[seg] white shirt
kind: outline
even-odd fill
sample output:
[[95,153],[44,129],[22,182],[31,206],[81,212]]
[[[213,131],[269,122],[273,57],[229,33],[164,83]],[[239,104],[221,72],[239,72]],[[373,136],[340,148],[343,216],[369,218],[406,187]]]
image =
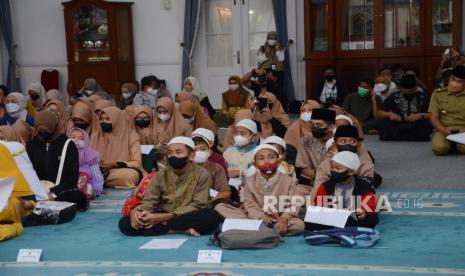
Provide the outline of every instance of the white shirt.
[[329,98],[333,98],[335,101],[337,97],[337,92],[336,81],[334,78],[334,80],[330,82],[326,81],[324,83],[323,89],[319,99],[321,103],[326,103],[326,100]]

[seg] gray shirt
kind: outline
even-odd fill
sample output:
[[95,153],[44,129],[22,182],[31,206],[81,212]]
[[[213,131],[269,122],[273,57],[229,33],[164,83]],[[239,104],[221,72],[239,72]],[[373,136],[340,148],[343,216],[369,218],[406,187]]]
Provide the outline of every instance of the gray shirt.
[[133,102],[134,105],[144,105],[149,107],[155,112],[157,104],[158,97],[159,96],[150,94],[144,91],[141,91],[135,95]]

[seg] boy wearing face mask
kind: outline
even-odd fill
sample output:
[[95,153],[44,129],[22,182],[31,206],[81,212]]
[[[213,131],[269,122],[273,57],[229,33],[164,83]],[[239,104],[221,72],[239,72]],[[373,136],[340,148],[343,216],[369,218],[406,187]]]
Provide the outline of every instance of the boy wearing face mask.
[[300,195],[310,195],[311,190],[315,176],[316,170],[325,157],[325,147],[326,141],[332,138],[336,114],[335,111],[327,109],[313,109],[311,121],[312,126],[311,131],[312,135],[306,136],[301,139],[300,149],[297,154],[296,161],[296,166],[298,173],[299,184],[297,190]]
[[214,162],[222,167],[225,173],[227,180],[229,180],[228,170],[225,159],[224,158],[218,151],[215,147],[215,134],[211,130],[203,128],[198,128],[192,133],[191,138],[199,137],[203,139],[208,141],[208,145],[210,149],[210,154],[208,158],[208,161]]
[[290,203],[290,197],[294,196],[295,192],[295,185],[291,177],[278,171],[279,163],[279,153],[275,146],[267,144],[263,144],[254,149],[253,159],[254,166],[257,168],[256,173],[246,178],[244,189],[244,209],[236,208],[227,204],[218,204],[215,208],[224,218],[247,219],[258,219],[268,223],[272,223],[284,235],[295,235],[301,233],[304,228],[304,222],[296,217],[297,206],[293,206],[289,203],[280,210],[278,202],[286,199],[282,198],[286,196]]
[[128,217],[123,217],[119,223],[119,228],[122,233],[129,236],[150,236],[185,233],[194,236],[205,234],[215,229],[221,221],[221,217],[210,207],[209,192],[212,182],[210,174],[207,170],[193,163],[195,156],[195,145],[191,138],[179,136],[174,138],[168,143],[167,158],[168,166],[153,178],[151,183],[145,193],[140,205],[133,210]]
[[158,95],[158,88],[156,87],[158,83],[158,79],[154,76],[152,75],[148,75],[150,76],[146,76],[141,79],[141,91],[134,96],[133,104],[136,105],[145,105],[149,107],[153,110],[155,111],[157,105]]
[[193,136],[192,139],[195,144],[195,157],[193,161],[197,164],[208,170],[211,175],[213,181],[210,190],[210,195],[213,204],[217,203],[221,201],[230,201],[231,196],[231,192],[225,172],[222,166],[216,163],[208,160],[212,152],[211,148],[210,148],[208,139],[200,136]]
[[430,115],[428,112],[429,99],[426,94],[417,90],[417,85],[415,77],[411,75],[404,75],[401,80],[400,87],[401,91],[390,95],[383,103],[382,110],[378,111],[378,115],[381,119],[378,126],[380,140],[407,141],[429,141],[432,128],[430,121]]
[[[360,161],[356,153],[347,151],[343,151],[337,153],[332,159],[330,163],[330,179],[320,185],[313,200],[313,206],[332,207],[326,203],[335,203],[339,208],[349,209],[355,212],[357,220],[350,216],[345,226],[354,226],[374,228],[379,223],[376,210],[376,202],[375,191],[373,190],[371,180],[358,176],[357,172],[360,165]],[[305,222],[305,229],[310,231],[334,228],[329,226]],[[329,195],[334,198],[328,198]],[[365,203],[364,205],[359,203]]]
[[[357,175],[363,177],[374,178],[374,165],[363,143],[360,142],[358,131],[356,127],[348,125],[345,125],[337,127],[333,142],[335,144],[330,146],[335,147],[335,152],[341,152],[346,151],[356,153],[360,161],[360,165],[357,171]],[[318,191],[319,186],[330,178],[331,162],[332,156],[327,156],[317,168],[313,192]]]

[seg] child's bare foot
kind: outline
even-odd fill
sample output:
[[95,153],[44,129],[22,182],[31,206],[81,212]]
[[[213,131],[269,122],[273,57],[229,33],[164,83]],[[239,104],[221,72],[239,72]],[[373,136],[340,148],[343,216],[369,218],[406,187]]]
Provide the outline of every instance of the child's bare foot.
[[195,229],[191,228],[187,230],[186,229],[186,234],[190,235],[194,237],[199,237],[200,235]]

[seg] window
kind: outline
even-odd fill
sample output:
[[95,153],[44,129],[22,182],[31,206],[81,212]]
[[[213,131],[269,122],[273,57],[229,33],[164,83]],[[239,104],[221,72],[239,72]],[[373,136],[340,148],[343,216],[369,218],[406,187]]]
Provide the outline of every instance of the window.
[[312,39],[311,37],[312,49],[314,51],[328,51],[328,36],[327,38],[328,30],[328,20],[327,22],[328,5],[327,0],[312,0],[311,5],[311,33]]
[[433,0],[432,5],[432,18],[433,42],[433,47],[443,46],[452,46],[452,37],[453,7],[453,0]]
[[374,49],[374,8],[374,0],[343,0],[341,8],[342,10],[342,33],[341,50],[363,50]]
[[[249,57],[250,66],[256,66],[258,62],[257,55],[259,49],[266,41],[266,36],[269,31],[276,31],[275,24],[272,4],[272,0],[255,0],[253,1],[249,1],[248,11],[249,27]],[[287,45],[282,45],[280,46],[284,47]]]
[[420,29],[420,0],[384,0],[384,14],[385,22],[384,29],[385,27],[384,36],[384,48],[406,48],[408,47],[412,48],[419,47],[421,42]]
[[232,48],[233,47],[232,40],[232,1],[226,0],[208,0],[205,2],[206,26],[206,33],[207,67],[229,67],[233,65]]

